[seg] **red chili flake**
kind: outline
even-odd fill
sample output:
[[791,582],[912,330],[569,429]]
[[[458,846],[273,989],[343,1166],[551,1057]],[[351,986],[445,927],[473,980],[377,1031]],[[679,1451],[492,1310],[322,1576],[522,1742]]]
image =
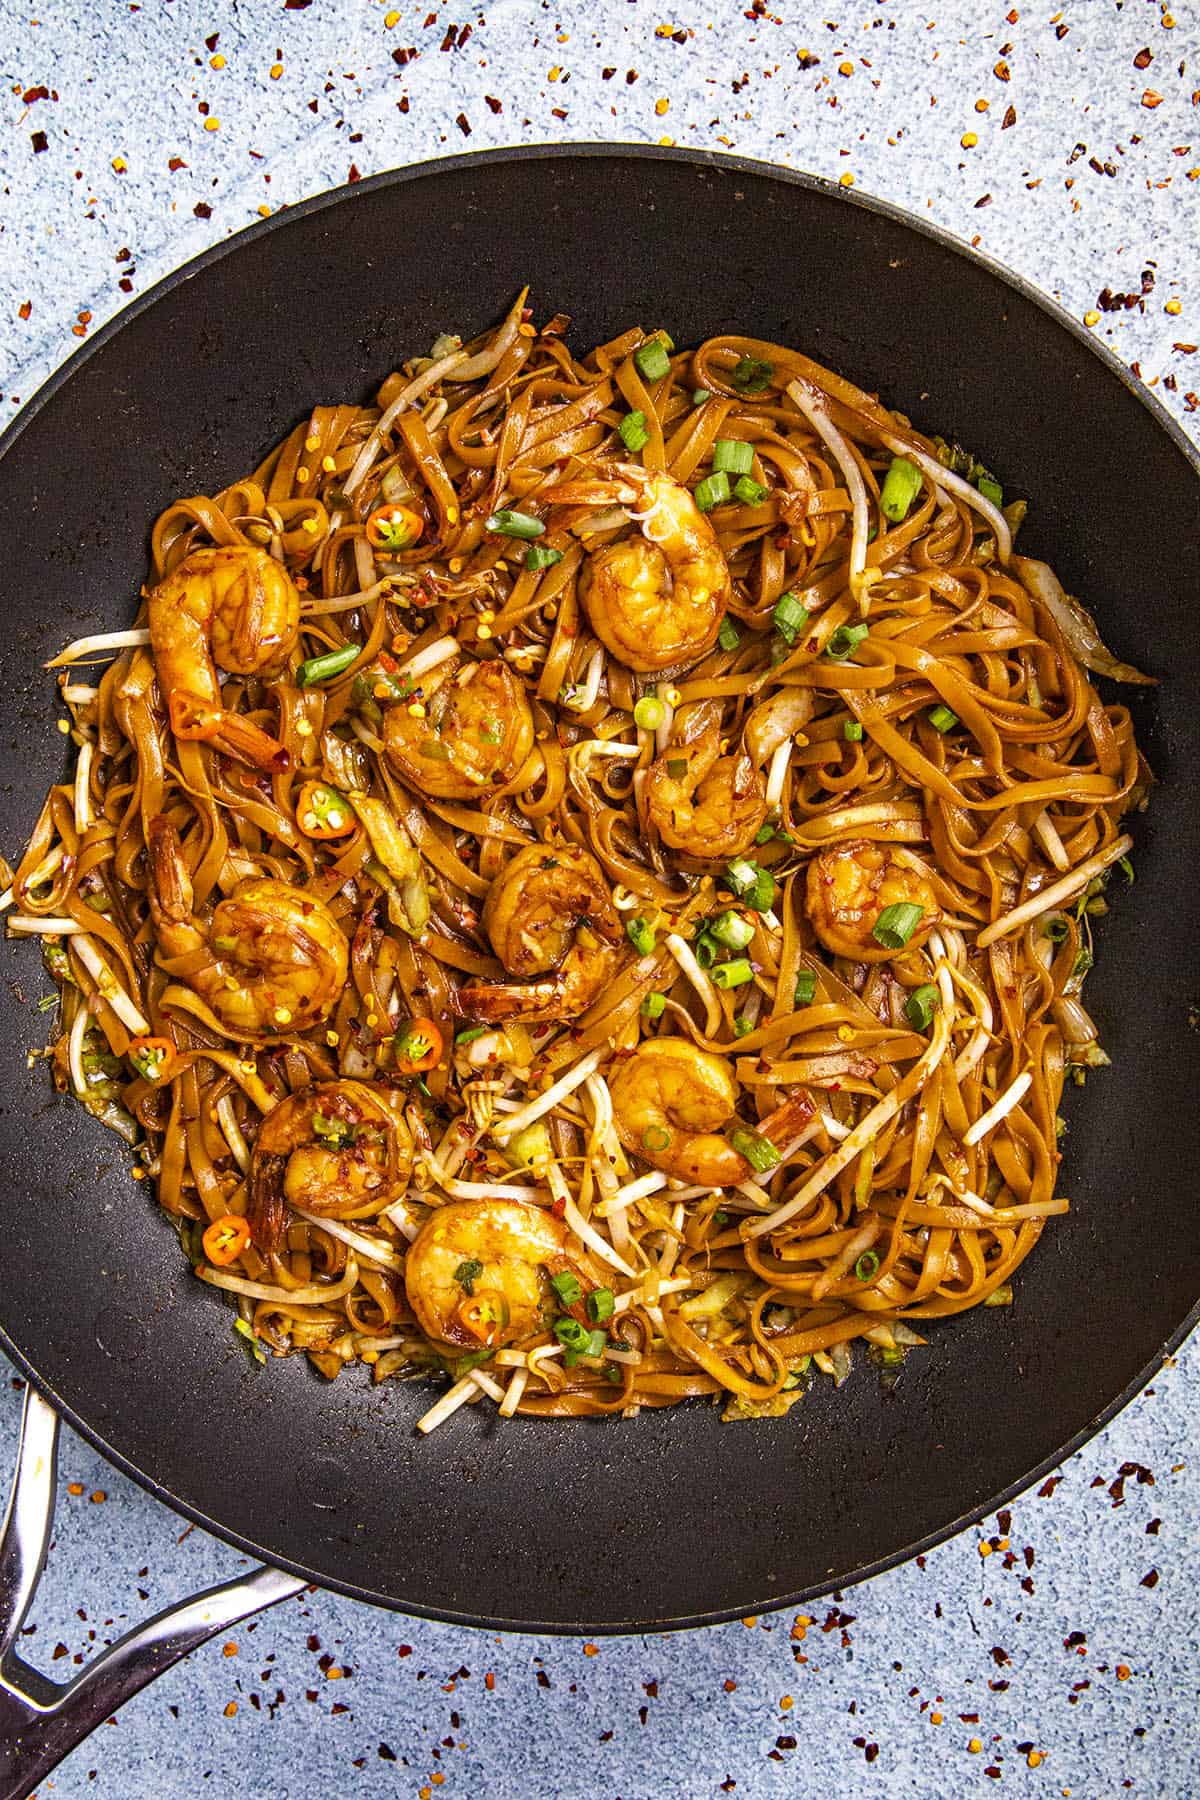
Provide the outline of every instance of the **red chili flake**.
[[1050,1476],[1037,1491],[1039,1497],[1050,1498],[1064,1477]]
[[456,118],[455,122],[464,136],[471,136],[471,126],[465,113],[460,111]]
[[1139,70],[1143,70],[1147,68],[1153,59],[1153,55],[1149,47],[1144,47],[1133,57],[1133,66]]
[[491,95],[484,95],[485,101],[492,113],[497,115],[501,113],[503,109],[501,100]]
[[383,1760],[391,1762],[398,1761],[396,1752],[387,1744],[381,1742],[378,1747],[378,1756]]
[[1056,38],[1060,41],[1065,38],[1069,31],[1069,26],[1064,23],[1056,26],[1055,31]]
[[27,89],[22,96],[22,102],[26,105],[31,105],[42,99],[50,98],[50,91],[44,84]]
[[1153,110],[1162,104],[1163,96],[1155,91],[1146,89],[1141,99],[1141,105],[1148,110]]
[[1145,1576],[1141,1578],[1140,1585],[1149,1589],[1153,1588],[1157,1585],[1159,1578],[1157,1569],[1152,1567]]
[[1148,1522],[1145,1528],[1146,1535],[1157,1536],[1160,1529],[1161,1521],[1158,1517]]
[[403,114],[408,114],[410,107],[409,97],[405,94],[397,104],[397,109]]
[[31,315],[32,309],[32,301],[26,300],[18,307],[18,315],[23,321],[28,320]]
[[168,162],[168,167],[170,172],[178,172],[179,170],[188,168],[186,161],[177,155],[173,155]]
[[402,68],[419,55],[419,51],[414,46],[396,48],[391,52],[393,61]]
[[439,48],[443,52],[448,52],[457,48],[457,28],[456,24],[450,24]]
[[203,201],[198,201],[193,209],[195,217],[206,220],[212,217],[212,207],[207,203]]
[[556,107],[551,109],[552,115],[561,121],[565,121],[568,116],[566,109]]
[[312,0],[284,0],[284,10],[305,10],[312,2]]
[[979,198],[974,204],[976,210],[986,208],[992,204],[992,195],[988,193]]
[[68,1646],[60,1642],[55,1647],[52,1653],[52,1660],[57,1660],[65,1656],[69,1653]]
[[994,66],[993,71],[994,76],[999,80],[1003,82],[1008,82],[1011,78],[1011,74],[1008,64],[1000,59]]
[[606,81],[612,79],[616,73],[615,67],[610,66],[602,69],[601,78]]
[[397,1653],[400,1658],[409,1657],[412,1653],[412,1646],[406,1644],[398,1647]]
[[46,133],[42,131],[38,131],[30,135],[34,154],[39,154],[48,150],[48,139]]
[[361,180],[361,173],[356,164],[352,163],[349,168],[348,173],[348,181],[351,185]]
[[650,1680],[643,1683],[644,1692],[651,1698],[658,1698],[658,1685],[657,1680]]

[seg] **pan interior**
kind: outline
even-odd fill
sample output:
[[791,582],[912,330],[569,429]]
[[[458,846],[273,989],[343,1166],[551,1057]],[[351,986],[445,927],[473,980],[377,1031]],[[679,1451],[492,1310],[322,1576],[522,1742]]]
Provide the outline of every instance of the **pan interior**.
[[622,1629],[741,1614],[846,1582],[947,1532],[1094,1428],[1183,1325],[1200,1289],[1193,1174],[1200,1039],[1188,1011],[1200,998],[1195,868],[1200,867],[1198,536],[1195,473],[1183,446],[1120,374],[1032,295],[924,228],[811,182],[741,164],[600,149],[469,158],[395,175],[302,207],[176,276],[87,352],[9,435],[0,481],[7,531],[5,630],[0,635],[0,846],[15,855],[63,758],[44,661],[69,636],[128,623],[144,571],[148,524],[171,497],[215,490],[247,469],[314,402],[368,395],[390,369],[447,329],[470,335],[497,317],[526,281],[537,312],[568,311],[576,347],[604,340],[631,322],[667,326],[680,345],[732,329],[798,344],[914,418],[973,447],[1032,508],[1021,547],[1052,560],[1069,589],[1084,595],[1117,653],[1169,677],[1154,697],[1134,701],[1137,729],[1162,785],[1135,829],[1137,880],[1104,922],[1088,997],[1115,1065],[1071,1097],[1062,1186],[1074,1203],[1018,1274],[1015,1305],[945,1322],[888,1398],[864,1362],[839,1393],[824,1383],[785,1422],[728,1428],[700,1404],[611,1423],[499,1422],[473,1409],[425,1441],[411,1431],[429,1389],[346,1376],[327,1386],[299,1358],[258,1371],[242,1356],[223,1305],[189,1276],[172,1232],[128,1173],[122,1149],[24,1060],[45,1038],[37,948],[9,945],[0,997],[0,1324],[7,1344],[74,1422],[148,1486],[225,1536],[361,1597],[414,1611],[549,1629]]

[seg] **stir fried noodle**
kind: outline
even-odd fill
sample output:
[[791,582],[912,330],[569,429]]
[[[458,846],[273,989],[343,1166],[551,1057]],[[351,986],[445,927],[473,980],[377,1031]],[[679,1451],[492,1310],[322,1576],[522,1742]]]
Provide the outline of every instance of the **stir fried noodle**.
[[1088,671],[1137,682],[1045,566],[1012,551],[1022,513],[984,468],[793,349],[730,335],[685,352],[636,328],[578,359],[558,317],[536,330],[522,296],[500,327],[469,346],[445,337],[385,381],[374,406],[320,404],[255,470],[216,495],[178,499],[153,526],[150,577],[134,628],[79,640],[56,659],[78,762],[50,793],[6,898],[10,931],[39,934],[62,1001],[54,1077],[129,1141],[202,1280],[232,1297],[236,1329],[257,1358],[303,1351],[326,1378],[357,1359],[386,1376],[451,1375],[422,1428],[485,1396],[506,1416],[622,1414],[712,1395],[732,1418],[784,1414],[819,1370],[843,1380],[857,1339],[890,1380],[933,1318],[1012,1300],[1012,1275],[1068,1201],[1058,1191],[1061,1090],[1106,1060],[1081,999],[1095,918],[1118,866],[1132,879],[1122,820],[1150,785],[1125,708],[1099,697]]

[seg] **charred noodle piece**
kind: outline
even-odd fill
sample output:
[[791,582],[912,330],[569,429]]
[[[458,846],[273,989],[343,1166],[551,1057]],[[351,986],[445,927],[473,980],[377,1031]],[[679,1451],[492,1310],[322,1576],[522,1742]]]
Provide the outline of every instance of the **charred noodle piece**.
[[1018,1266],[1069,1203],[1057,1191],[1056,1123],[1068,1077],[1103,1079],[1104,1052],[1080,996],[1099,943],[1098,918],[1133,874],[1125,817],[1150,791],[1127,711],[1096,693],[1088,672],[1140,682],[1044,564],[1009,554],[1013,527],[990,478],[944,467],[937,443],[795,347],[725,336],[685,353],[639,327],[577,357],[556,322],[539,334],[520,294],[502,324],[465,347],[449,336],[387,378],[377,406],[320,406],[262,466],[215,495],[179,498],[154,526],[147,610],[128,630],[81,636],[54,664],[96,666],[64,690],[80,752],[73,778],[51,789],[3,903],[12,933],[38,937],[61,995],[53,1057],[59,1079],[141,1150],[205,1280],[239,1307],[238,1327],[279,1355],[305,1352],[326,1379],[359,1360],[380,1380],[446,1369],[454,1382],[419,1421],[428,1433],[469,1402],[549,1418],[605,1415],[724,1393],[735,1417],[778,1417],[801,1398],[807,1358],[844,1379],[856,1339],[896,1363],[924,1342],[911,1323],[1012,1299]]

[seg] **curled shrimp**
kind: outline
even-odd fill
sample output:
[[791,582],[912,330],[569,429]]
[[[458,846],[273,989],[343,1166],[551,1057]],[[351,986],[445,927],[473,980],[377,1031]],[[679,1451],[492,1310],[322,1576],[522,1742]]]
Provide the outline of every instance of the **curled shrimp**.
[[252,1153],[248,1218],[256,1247],[268,1253],[279,1248],[283,1238],[288,1203],[325,1217],[348,1220],[372,1217],[405,1192],[413,1163],[413,1136],[403,1117],[402,1100],[377,1084],[347,1080],[320,1083],[287,1096],[262,1122]]
[[421,716],[413,713],[409,702],[399,701],[385,708],[383,734],[387,758],[395,770],[418,792],[440,798],[478,798],[511,782],[529,755],[534,743],[533,717],[519,679],[503,660],[470,660],[444,665],[423,679]]
[[547,1327],[550,1317],[560,1309],[550,1285],[550,1276],[571,1271],[585,1290],[595,1285],[587,1269],[571,1256],[569,1229],[549,1211],[518,1201],[495,1198],[448,1204],[432,1212],[406,1253],[405,1274],[407,1298],[421,1328],[433,1339],[465,1349],[494,1348],[518,1342]]
[[640,533],[596,549],[586,560],[580,579],[580,594],[595,635],[616,658],[636,672],[662,671],[692,663],[712,648],[731,595],[730,573],[712,527],[687,488],[669,476],[629,464],[617,464],[611,480],[566,482],[546,490],[544,497],[554,502],[636,506]]
[[283,745],[237,712],[223,709],[218,666],[234,674],[264,676],[279,672],[299,639],[299,594],[285,567],[265,550],[247,545],[195,549],[148,594],[148,623],[159,684],[167,700],[172,729],[178,738],[201,740],[253,766],[275,770],[288,766]]
[[518,1017],[530,1021],[571,1018],[587,1008],[612,976],[623,934],[602,869],[592,854],[578,846],[535,845],[517,852],[493,882],[483,905],[483,920],[496,955],[509,973],[521,979],[512,983],[469,984],[457,991],[457,1006],[462,1016],[495,1022]]
[[156,933],[158,962],[171,977],[190,988],[204,1001],[222,1030],[237,1040],[271,1041],[304,1032],[329,1014],[346,984],[349,955],[346,939],[332,914],[320,900],[279,879],[254,877],[242,882],[231,896],[220,900],[207,921],[193,914],[193,888],[176,827],[161,814],[150,822],[148,841],[151,880],[149,902]]
[[923,909],[921,917],[904,947],[910,949],[922,944],[941,917],[936,891],[926,878],[898,862],[888,846],[855,839],[820,851],[809,863],[806,880],[806,909],[818,938],[831,952],[862,962],[884,962],[899,952],[880,943],[872,934],[884,909],[892,904],[909,902]]
[[[648,769],[644,798],[649,816],[664,844],[700,861],[724,860],[740,854],[752,844],[767,815],[765,780],[743,748],[734,755],[721,755],[718,725],[709,722],[689,741],[674,743]],[[690,708],[679,714],[683,737],[688,738]]]
[[729,1061],[676,1036],[644,1041],[632,1055],[620,1061],[609,1077],[614,1119],[622,1145],[647,1163],[685,1181],[715,1187],[737,1184],[747,1178],[751,1167],[721,1132],[735,1123],[739,1088]]

